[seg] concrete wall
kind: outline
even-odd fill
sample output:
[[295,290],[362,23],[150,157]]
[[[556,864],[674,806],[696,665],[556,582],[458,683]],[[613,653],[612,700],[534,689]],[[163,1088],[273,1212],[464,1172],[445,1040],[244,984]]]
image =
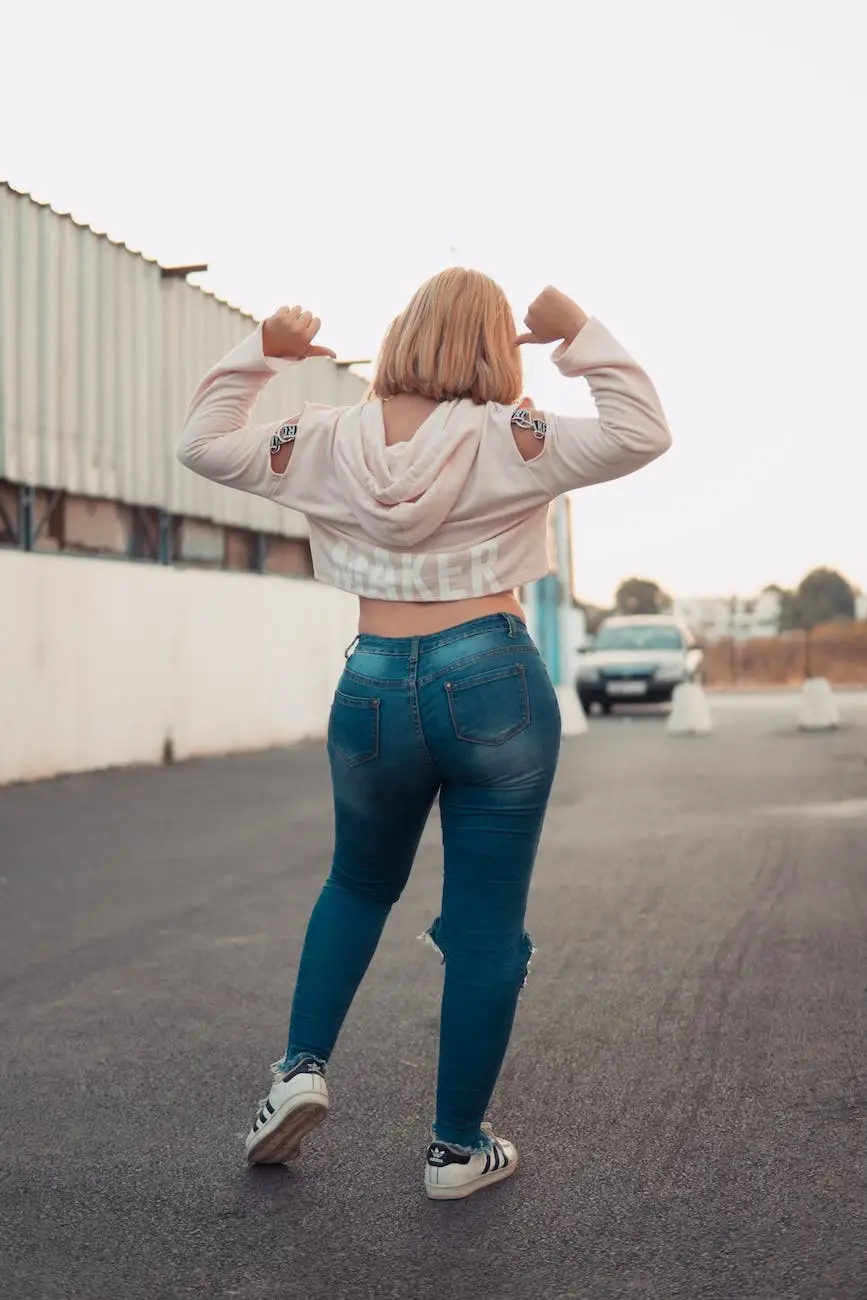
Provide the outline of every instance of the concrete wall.
[[355,635],[356,603],[352,597],[308,581],[239,573],[197,571],[119,561],[28,554],[4,550],[0,552],[0,783],[123,764],[160,762],[167,743],[177,758],[283,744],[324,732],[332,692],[343,665],[343,651]]

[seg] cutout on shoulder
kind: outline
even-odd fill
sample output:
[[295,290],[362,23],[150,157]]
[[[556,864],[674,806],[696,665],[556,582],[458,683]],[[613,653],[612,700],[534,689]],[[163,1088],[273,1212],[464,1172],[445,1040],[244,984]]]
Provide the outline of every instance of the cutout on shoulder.
[[529,407],[521,406],[513,412],[511,417],[512,433],[516,446],[524,461],[529,462],[541,455],[544,450],[547,433],[547,423],[541,412]]
[[298,430],[299,415],[293,422],[284,423],[271,437],[270,444],[271,470],[277,474],[283,474],[288,466],[292,453]]

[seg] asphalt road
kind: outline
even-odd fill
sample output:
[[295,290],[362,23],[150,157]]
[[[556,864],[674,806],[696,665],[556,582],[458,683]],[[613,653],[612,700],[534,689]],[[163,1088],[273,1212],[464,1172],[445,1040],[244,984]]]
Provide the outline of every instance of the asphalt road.
[[0,791],[0,1122],[0,1294],[4,1300],[166,1300],[240,1298],[658,1298],[662,1300],[862,1300],[867,1294],[867,1024],[867,695],[848,702],[844,729],[830,736],[797,735],[786,703],[715,704],[720,728],[703,741],[669,739],[658,716],[598,719],[587,737],[566,745],[532,896],[530,927],[539,949],[491,1117],[519,1145],[523,1165],[514,1179],[460,1204],[429,1204],[422,1192],[422,1162],[432,1101],[440,966],[416,938],[437,910],[439,859],[433,826],[331,1063],[332,1115],[292,1168],[247,1169],[241,1140],[282,1045],[294,970],[306,918],[328,864],[331,808],[321,747],[144,770],[88,775]]

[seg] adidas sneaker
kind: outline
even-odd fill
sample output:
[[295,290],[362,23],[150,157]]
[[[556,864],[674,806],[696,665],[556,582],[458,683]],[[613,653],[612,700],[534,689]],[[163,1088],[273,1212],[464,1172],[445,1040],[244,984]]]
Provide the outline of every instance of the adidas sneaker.
[[483,1124],[481,1128],[490,1141],[489,1149],[470,1154],[461,1153],[444,1143],[433,1142],[428,1148],[425,1172],[425,1190],[430,1199],[462,1199],[487,1186],[499,1182],[513,1174],[517,1166],[517,1150],[510,1141],[494,1136],[489,1124]]
[[289,1072],[279,1074],[256,1116],[245,1142],[247,1160],[252,1163],[280,1163],[292,1161],[300,1154],[300,1141],[325,1119],[329,1106],[328,1090],[322,1067],[315,1061],[308,1059],[300,1062]]

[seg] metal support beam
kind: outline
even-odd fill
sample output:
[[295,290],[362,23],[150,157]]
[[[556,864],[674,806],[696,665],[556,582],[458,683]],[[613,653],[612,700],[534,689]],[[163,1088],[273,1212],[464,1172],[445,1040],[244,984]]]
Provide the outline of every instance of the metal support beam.
[[21,486],[19,496],[19,512],[18,543],[20,549],[26,551],[32,550],[36,493],[34,488],[27,486]]
[[158,563],[166,565],[172,565],[174,558],[173,533],[173,520],[171,515],[164,511],[158,511],[158,534],[159,538],[158,551]]
[[130,540],[130,547],[134,558],[145,558],[153,561],[157,559],[159,548],[158,539],[152,527],[150,513],[145,507],[135,506],[132,513],[133,523]]
[[12,540],[21,550],[32,551],[41,534],[51,519],[64,494],[63,490],[54,490],[41,517],[37,518],[37,489],[28,485],[20,485],[18,492],[18,522],[16,527],[0,501],[0,511],[4,524]]
[[0,515],[6,531],[13,542],[17,544],[18,540],[18,527],[12,520],[6,510],[1,498],[0,500]]
[[32,542],[35,544],[47,523],[48,524],[52,517],[56,508],[62,499],[64,494],[62,490],[55,490],[52,495],[49,501],[44,514],[39,522],[35,524],[35,499],[34,502],[34,519],[35,527],[32,536]]

